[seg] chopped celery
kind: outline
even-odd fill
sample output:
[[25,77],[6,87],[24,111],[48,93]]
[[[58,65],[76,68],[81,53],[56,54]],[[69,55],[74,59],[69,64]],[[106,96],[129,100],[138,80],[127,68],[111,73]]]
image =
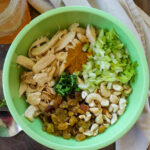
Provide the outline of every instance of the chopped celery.
[[84,52],[86,52],[87,51],[89,47],[89,43],[87,43],[83,45],[82,50]]
[[83,67],[83,71],[82,69],[81,73],[85,82],[84,84],[78,86],[82,89],[87,90],[91,91],[92,92],[97,88],[99,88],[100,83],[105,81],[110,82],[118,81],[122,83],[127,83],[132,79],[135,74],[135,68],[138,64],[136,62],[132,63],[129,57],[129,55],[122,42],[120,41],[118,36],[112,28],[109,32],[108,30],[101,29],[97,32],[99,33],[95,42],[89,45],[84,45],[85,52],[88,48],[93,50],[93,56],[88,57],[88,61]]

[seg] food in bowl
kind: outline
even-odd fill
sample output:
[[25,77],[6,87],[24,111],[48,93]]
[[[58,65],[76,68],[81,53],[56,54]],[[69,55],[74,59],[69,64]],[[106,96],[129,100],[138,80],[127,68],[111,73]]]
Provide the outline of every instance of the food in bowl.
[[25,117],[31,121],[36,117],[39,116],[43,122],[43,130],[49,133],[51,133],[57,136],[62,136],[67,139],[71,138],[71,136],[75,136],[76,140],[81,141],[85,139],[89,136],[94,136],[105,131],[109,126],[114,124],[125,111],[127,104],[127,98],[133,90],[130,85],[130,81],[133,80],[136,73],[135,68],[137,64],[136,62],[132,63],[128,53],[122,42],[120,41],[118,36],[114,30],[99,29],[95,28],[91,25],[87,25],[86,29],[82,27],[80,27],[78,23],[73,23],[68,29],[60,30],[50,39],[47,37],[41,37],[34,42],[30,47],[28,51],[28,57],[21,55],[17,57],[17,63],[27,69],[21,73],[20,80],[19,96],[25,94],[27,103],[29,103],[29,106],[25,112]]

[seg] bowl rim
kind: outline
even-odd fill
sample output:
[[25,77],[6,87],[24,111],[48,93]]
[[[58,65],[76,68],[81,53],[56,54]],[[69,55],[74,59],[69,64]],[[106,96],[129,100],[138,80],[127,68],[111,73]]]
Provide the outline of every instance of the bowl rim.
[[[84,149],[88,150],[102,148],[107,146],[111,144],[120,138],[126,133],[129,131],[129,130],[135,123],[139,117],[144,107],[148,93],[149,81],[149,74],[148,67],[145,55],[143,50],[139,42],[130,30],[122,23],[117,19],[111,15],[101,10],[100,10],[93,8],[86,7],[80,6],[66,6],[68,7],[64,7],[58,8],[48,11],[32,20],[29,24],[24,27],[23,29],[17,36],[10,47],[8,52],[4,63],[2,80],[3,82],[3,90],[7,105],[14,119],[21,127],[25,133],[35,140],[41,144],[46,146],[50,148],[59,149],[73,150],[78,149]],[[142,64],[144,75],[143,80],[143,84],[145,85],[143,89],[141,89],[141,94],[143,98],[143,102],[141,99],[141,104],[139,108],[136,110],[138,110],[133,116],[132,122],[128,123],[125,128],[121,130],[121,132],[117,134],[112,138],[101,144],[97,143],[99,142],[94,143],[95,145],[80,146],[80,145],[74,147],[70,146],[65,146],[60,144],[54,143],[47,139],[43,138],[33,131],[26,125],[24,123],[20,116],[18,114],[12,101],[12,99],[9,93],[10,93],[9,82],[9,70],[13,54],[17,46],[21,39],[25,36],[28,31],[38,23],[42,21],[48,17],[62,13],[67,12],[73,12],[71,11],[90,13],[94,15],[102,16],[103,17],[111,21],[125,31],[128,36],[131,37],[132,41],[134,42],[137,48],[137,52],[140,58]]]

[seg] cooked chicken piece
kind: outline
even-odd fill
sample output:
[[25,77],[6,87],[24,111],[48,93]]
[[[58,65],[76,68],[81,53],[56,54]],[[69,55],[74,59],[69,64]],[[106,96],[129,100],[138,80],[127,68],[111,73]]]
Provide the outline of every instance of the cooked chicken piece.
[[21,81],[25,82],[23,83],[31,84],[35,85],[36,83],[33,79],[33,74],[34,76],[33,72],[23,72],[21,75]]
[[95,42],[96,38],[96,34],[95,30],[92,26],[88,25],[86,29],[86,35],[88,39],[91,43]]
[[64,60],[60,66],[59,73],[58,75],[60,76],[64,71],[66,67],[65,63],[67,62],[65,61]]
[[84,34],[85,36],[86,30],[84,28],[80,27],[76,27],[71,30],[72,31],[77,33]]
[[28,56],[31,57],[32,57],[32,53],[31,53],[33,49],[39,46],[44,43],[46,43],[50,40],[46,37],[41,37],[34,42],[33,43],[30,47],[28,52]]
[[51,40],[50,40],[46,37],[42,37],[33,43],[29,49],[29,55],[30,57],[34,56],[38,56],[43,54],[47,51],[51,49],[53,45],[55,45],[57,41],[61,38],[61,36],[67,33],[67,30],[65,29],[60,31],[59,31],[53,36]]
[[53,62],[56,56],[52,53],[50,52],[49,52],[44,56],[34,65],[32,69],[34,73],[38,73],[43,69],[45,68]]
[[37,73],[39,74],[35,74],[33,78],[35,82],[37,82],[39,86],[42,86],[49,81],[49,78],[48,73]]
[[58,41],[54,47],[55,52],[57,52],[63,49],[64,47],[65,49],[65,46],[69,44],[74,38],[75,36],[75,32],[71,31],[69,32],[62,37],[61,40]]
[[26,110],[24,116],[31,121],[33,121],[34,116],[38,110],[38,107],[36,106],[30,105]]
[[19,97],[20,97],[24,94],[27,89],[27,84],[23,82],[20,83],[19,93]]
[[60,52],[56,54],[56,56],[57,60],[62,61],[66,60],[67,56],[68,53],[66,52]]
[[29,69],[30,70],[31,70],[35,63],[30,59],[28,57],[21,55],[20,54],[17,58],[16,63],[24,67],[25,68]]
[[40,95],[41,97],[41,93],[39,92],[35,92],[33,93],[29,93],[27,96],[27,102],[32,105],[38,105],[39,104],[41,100]]
[[83,43],[89,42],[86,36],[80,33],[77,33],[77,38]]
[[79,23],[74,23],[70,25],[69,30],[71,31],[76,28],[79,27]]

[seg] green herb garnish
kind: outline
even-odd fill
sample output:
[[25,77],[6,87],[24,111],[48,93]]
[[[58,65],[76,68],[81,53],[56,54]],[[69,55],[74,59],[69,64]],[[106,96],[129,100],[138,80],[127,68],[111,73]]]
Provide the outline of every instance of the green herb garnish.
[[6,105],[5,99],[4,99],[0,101],[0,107],[4,106],[5,105]]
[[78,88],[77,81],[77,76],[75,74],[71,75],[69,74],[63,73],[60,78],[59,78],[55,84],[54,89],[58,94],[63,96],[66,97],[64,96],[69,95],[73,92],[76,92],[81,90]]

